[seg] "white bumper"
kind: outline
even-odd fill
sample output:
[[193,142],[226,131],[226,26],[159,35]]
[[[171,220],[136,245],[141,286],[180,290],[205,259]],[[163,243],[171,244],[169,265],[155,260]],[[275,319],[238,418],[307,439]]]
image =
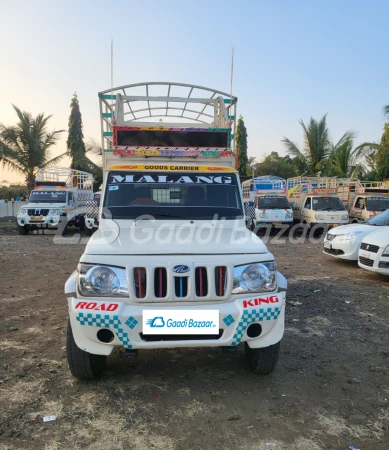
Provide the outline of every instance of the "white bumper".
[[[34,226],[47,228],[48,227],[58,227],[58,225],[61,221],[61,216],[57,215],[56,216],[48,215],[39,220],[34,220],[29,216],[19,216],[18,214],[17,219],[18,225],[22,226],[29,225],[34,225]],[[62,219],[67,219],[64,217],[62,217]]]
[[[226,303],[203,304],[199,305],[194,303],[183,305],[130,304],[118,301],[103,301],[99,298],[80,299],[72,297],[68,298],[69,315],[75,342],[80,349],[94,354],[109,355],[115,346],[120,346],[131,349],[173,348],[180,347],[211,347],[234,346],[247,341],[251,348],[267,347],[276,343],[282,339],[284,331],[285,303],[285,291],[277,294],[261,294],[243,299],[242,298]],[[171,311],[178,310],[182,311],[189,310],[207,311],[217,309],[219,313],[219,329],[222,333],[220,337],[211,339],[202,339],[201,334],[197,335],[191,340],[180,340],[178,335],[176,340],[163,341],[159,340],[150,341],[141,336],[143,311],[148,310],[165,310],[167,315]],[[114,335],[113,341],[109,343],[102,343],[97,337],[97,332],[101,329],[110,329]],[[262,331],[259,337],[249,338],[247,334],[248,327],[255,322],[261,325]]]
[[358,264],[361,268],[377,273],[385,275],[389,275],[389,257],[383,257],[384,248],[379,248],[378,252],[374,253],[363,250],[359,250],[359,255]]
[[332,256],[336,258],[348,260],[358,260],[358,254],[360,243],[362,239],[358,240],[341,240],[340,236],[329,241],[326,237],[324,241],[324,246],[323,253],[327,255]]

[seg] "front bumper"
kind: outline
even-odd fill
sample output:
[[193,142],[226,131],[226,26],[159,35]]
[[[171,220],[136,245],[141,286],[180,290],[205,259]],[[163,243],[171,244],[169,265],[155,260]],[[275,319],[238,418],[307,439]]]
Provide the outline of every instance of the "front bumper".
[[[343,241],[335,238],[332,240],[325,240],[324,243],[323,253],[327,255],[335,257],[339,259],[351,260],[358,261],[358,254],[360,243],[360,241],[357,242],[352,240]],[[331,248],[325,247],[329,245],[331,246]]]
[[[72,297],[68,297],[69,316],[75,341],[79,348],[92,354],[109,355],[115,346],[120,346],[131,349],[143,349],[189,347],[211,347],[234,346],[247,341],[251,348],[266,347],[275,344],[281,340],[284,332],[285,306],[285,291],[277,294],[261,294],[229,302],[208,304],[165,305],[157,304],[130,304],[119,301],[104,301],[100,298],[79,299]],[[149,341],[142,338],[142,323],[144,310],[164,310],[168,316],[169,311],[196,310],[200,311],[219,310],[219,328],[223,334],[217,339],[202,339],[201,335],[194,336],[192,340],[180,340],[178,335],[176,340],[157,340]],[[110,329],[114,335],[113,341],[109,343],[103,343],[98,339],[97,334],[100,329]],[[262,330],[260,336],[255,338],[248,337],[247,332],[248,326],[254,323],[260,323]]]
[[385,275],[389,275],[389,257],[382,256],[384,249],[380,248],[377,253],[374,253],[363,250],[359,250],[358,259],[358,266],[366,270]]
[[58,227],[58,225],[61,221],[61,217],[57,215],[58,216],[54,216],[48,215],[44,217],[43,217],[38,220],[34,220],[32,217],[28,216],[17,216],[17,219],[18,225],[23,226],[29,225],[30,226],[42,227],[46,228],[51,227]]

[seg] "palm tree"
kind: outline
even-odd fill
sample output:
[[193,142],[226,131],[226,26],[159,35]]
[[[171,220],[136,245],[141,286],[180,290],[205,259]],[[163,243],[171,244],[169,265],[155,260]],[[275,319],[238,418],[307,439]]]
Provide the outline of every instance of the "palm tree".
[[331,151],[331,146],[329,137],[329,133],[326,122],[326,115],[324,115],[319,122],[311,117],[308,127],[301,119],[299,122],[303,129],[304,139],[304,147],[302,150],[293,142],[286,138],[282,140],[288,153],[294,158],[296,165],[300,172],[309,175],[315,175],[320,168],[320,164],[326,159]]
[[358,149],[353,149],[355,136],[356,137],[355,133],[349,131],[344,134],[337,144],[332,145],[332,149],[326,160],[324,160],[322,165],[325,172],[332,176],[336,176],[342,178],[356,178],[364,175],[366,171],[366,167]]
[[57,141],[63,130],[56,130],[51,132],[47,132],[47,124],[51,116],[44,116],[44,114],[38,114],[35,118],[29,113],[21,110],[14,105],[12,105],[20,121],[14,126],[6,126],[0,123],[0,161],[2,165],[25,175],[28,193],[34,188],[36,174],[38,169],[53,164],[61,159],[65,153],[50,160],[50,155],[49,150]]
[[383,112],[384,116],[385,116],[389,118],[389,105],[387,105],[383,107]]

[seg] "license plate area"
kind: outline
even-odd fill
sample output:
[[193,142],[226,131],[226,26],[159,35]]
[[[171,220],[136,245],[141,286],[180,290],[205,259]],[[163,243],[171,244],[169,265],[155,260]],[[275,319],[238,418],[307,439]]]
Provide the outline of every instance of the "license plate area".
[[142,320],[142,332],[144,336],[153,335],[219,335],[219,310],[144,310]]
[[365,257],[363,258],[371,259],[370,256],[370,252],[362,251],[360,251],[360,256]]

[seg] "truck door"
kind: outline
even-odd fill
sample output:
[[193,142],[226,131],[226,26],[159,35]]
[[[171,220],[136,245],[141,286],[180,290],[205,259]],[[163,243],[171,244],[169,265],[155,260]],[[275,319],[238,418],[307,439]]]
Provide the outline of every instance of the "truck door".
[[312,218],[312,198],[310,197],[306,197],[306,198],[303,205],[302,212],[301,216],[302,222],[310,223]]
[[365,210],[366,205],[365,198],[363,197],[356,197],[352,208],[350,212],[351,217],[349,218],[354,219],[354,222],[357,222],[363,218],[364,208]]

